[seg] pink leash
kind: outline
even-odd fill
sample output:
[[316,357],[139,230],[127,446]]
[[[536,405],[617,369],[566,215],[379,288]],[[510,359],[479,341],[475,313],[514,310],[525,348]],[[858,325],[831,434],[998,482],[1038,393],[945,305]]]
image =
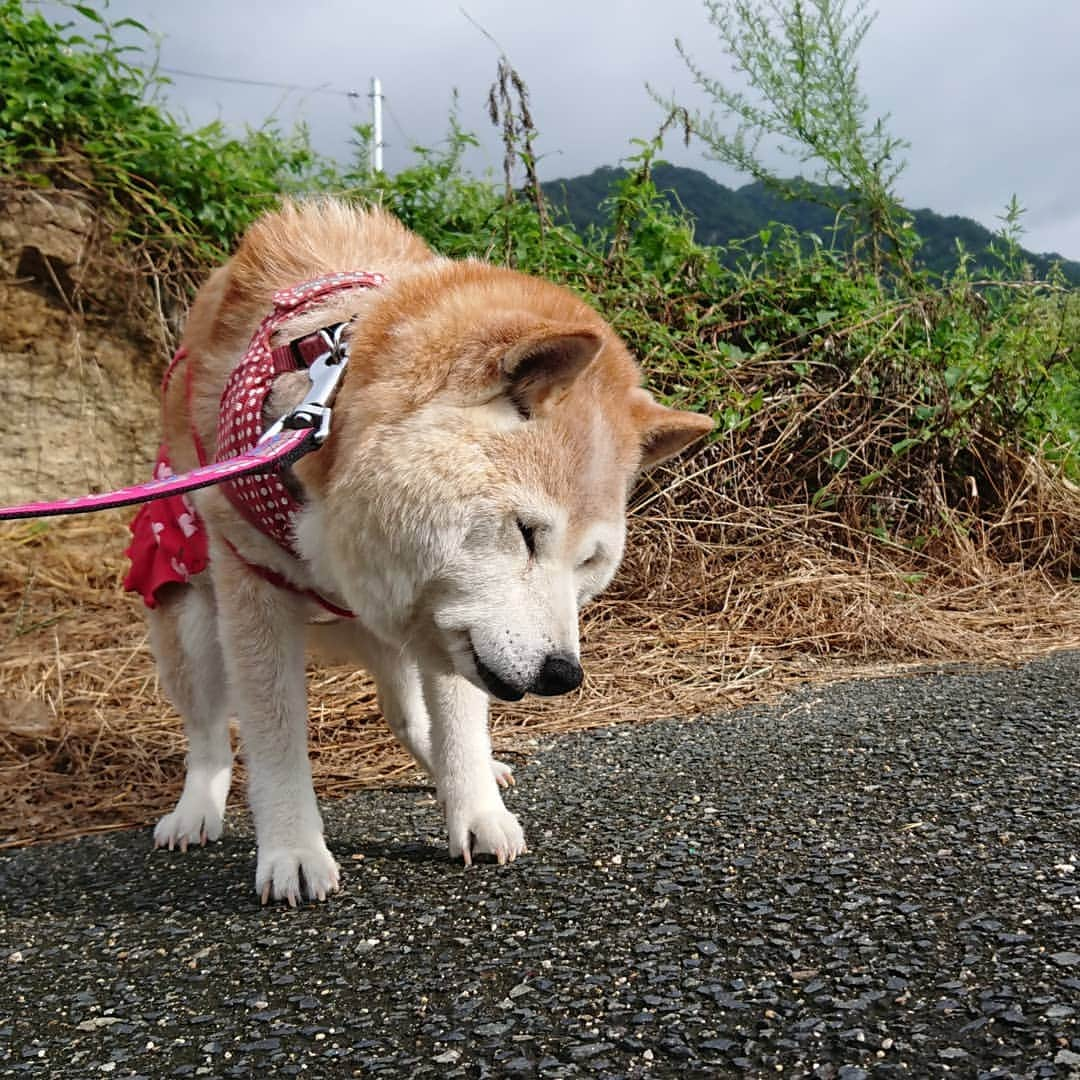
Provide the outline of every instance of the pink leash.
[[[348,360],[347,345],[341,336],[345,323],[318,330],[303,341],[305,348],[314,342],[316,354],[305,369],[312,383],[303,401],[267,429],[257,443],[248,450],[223,461],[211,462],[185,474],[165,476],[111,492],[87,495],[49,502],[36,502],[0,509],[0,520],[6,520],[78,514],[133,505],[181,494],[253,474],[280,471],[323,444],[329,432],[331,405]],[[165,375],[167,380],[177,362],[186,358],[186,350],[181,349]]]
[[36,502],[0,509],[0,520],[7,520],[77,514],[127,506],[151,501],[200,489],[242,476],[280,470],[319,446],[314,427],[271,432],[248,451],[225,461],[211,463],[187,473],[149,481],[107,493],[85,495],[52,502]]

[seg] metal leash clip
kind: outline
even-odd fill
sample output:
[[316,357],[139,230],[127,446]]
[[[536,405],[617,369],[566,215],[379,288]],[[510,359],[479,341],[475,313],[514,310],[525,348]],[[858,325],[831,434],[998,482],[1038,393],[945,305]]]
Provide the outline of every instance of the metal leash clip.
[[349,323],[343,322],[317,331],[326,344],[326,350],[318,355],[306,369],[311,385],[303,400],[267,428],[255,445],[262,445],[285,429],[311,429],[313,442],[320,447],[329,435],[332,403],[348,362],[348,346],[342,335]]

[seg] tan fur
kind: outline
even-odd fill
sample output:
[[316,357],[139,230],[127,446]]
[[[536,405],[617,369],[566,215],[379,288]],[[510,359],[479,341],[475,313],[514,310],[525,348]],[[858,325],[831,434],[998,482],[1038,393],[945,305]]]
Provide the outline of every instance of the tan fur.
[[[387,213],[326,201],[286,205],[253,225],[233,259],[209,278],[192,308],[185,337],[188,359],[164,401],[164,429],[175,467],[195,465],[193,430],[213,455],[221,391],[278,289],[341,270],[377,270],[389,279],[383,288],[351,290],[281,327],[282,342],[331,323],[349,320],[350,364],[334,405],[330,439],[294,468],[308,501],[296,527],[302,559],[292,558],[240,518],[219,490],[199,492],[196,504],[211,533],[213,592],[202,608],[216,624],[252,765],[252,800],[259,840],[258,888],[267,895],[296,899],[302,877],[311,896],[336,888],[337,877],[302,777],[307,761],[296,749],[303,727],[302,670],[296,629],[313,611],[308,603],[251,575],[221,542],[225,538],[248,559],[353,608],[358,618],[335,629],[340,643],[372,668],[393,730],[434,775],[446,806],[451,852],[489,851],[511,859],[523,849],[520,828],[502,806],[490,775],[477,772],[486,740],[486,694],[478,673],[481,661],[513,687],[545,686],[543,672],[564,671],[576,655],[576,608],[607,583],[621,555],[625,498],[636,471],[677,452],[711,428],[709,419],[661,407],[640,386],[640,372],[621,341],[593,309],[563,287],[481,262],[443,260]],[[285,376],[270,399],[278,411],[302,392],[304,377]],[[299,810],[281,801],[295,774]],[[537,532],[535,555],[523,548],[526,528]],[[295,773],[280,771],[286,757]]]

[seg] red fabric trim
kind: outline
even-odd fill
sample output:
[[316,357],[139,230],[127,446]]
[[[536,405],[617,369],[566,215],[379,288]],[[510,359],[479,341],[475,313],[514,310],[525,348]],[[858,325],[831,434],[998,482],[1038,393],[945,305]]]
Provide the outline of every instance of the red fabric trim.
[[296,586],[282,575],[267,567],[248,562],[231,542],[226,539],[225,542],[234,555],[248,570],[269,583],[277,587],[312,600],[337,617],[350,618],[355,618],[354,613],[335,604],[313,590],[306,589]]
[[184,345],[176,350],[162,378],[161,391],[163,395],[166,392],[175,368],[181,362],[186,359],[188,355],[188,350]]
[[[188,582],[191,577],[205,570],[209,563],[208,541],[205,529],[192,503],[182,494],[143,503],[130,525],[132,540],[125,552],[131,564],[123,583],[125,590],[139,593],[149,608],[157,607],[157,593],[168,584]],[[155,468],[155,477],[171,475],[166,448],[161,446]]]
[[[204,570],[209,562],[208,543],[204,527],[187,496],[177,495],[142,504],[129,526],[133,538],[125,552],[131,564],[123,582],[124,590],[140,593],[147,607],[153,609],[158,605],[157,592],[170,583],[187,583],[192,576]],[[166,393],[177,366],[188,359],[188,349],[182,345],[174,354],[163,375],[161,387],[162,396]],[[164,441],[159,449],[154,472],[155,479],[172,473]],[[190,364],[186,372],[190,399]],[[198,450],[198,441],[192,430]]]
[[189,433],[193,443],[200,466],[206,466],[209,462],[209,457],[194,424],[192,413],[193,379],[193,365],[188,364],[185,371],[185,407],[187,412]]

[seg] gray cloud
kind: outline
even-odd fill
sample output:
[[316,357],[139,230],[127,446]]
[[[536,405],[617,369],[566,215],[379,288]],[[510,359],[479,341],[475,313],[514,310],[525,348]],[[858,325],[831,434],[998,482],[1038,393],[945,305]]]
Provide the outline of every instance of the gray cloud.
[[[1073,181],[1080,165],[1080,67],[1074,58],[1080,36],[1080,5],[1039,0],[880,0],[880,13],[861,53],[861,80],[875,114],[891,114],[890,128],[912,143],[899,189],[908,205],[968,215],[990,226],[1014,191],[1028,209],[1026,245],[1080,259],[1080,203]],[[483,147],[470,162],[476,170],[499,169],[500,150],[483,108],[498,52],[462,14],[456,3],[439,0],[386,0],[382,3],[317,0],[301,5],[283,0],[187,0],[182,4],[150,0],[111,0],[110,17],[135,17],[159,34],[162,66],[230,76],[359,91],[360,99],[234,85],[176,76],[166,95],[170,106],[198,125],[219,118],[230,125],[259,124],[272,113],[286,126],[303,118],[320,150],[348,158],[351,126],[367,119],[367,85],[372,73],[382,78],[388,103],[386,167],[394,169],[410,160],[410,144],[435,145],[445,133],[452,87],[460,91],[462,123],[482,137]],[[722,76],[727,67],[700,0],[548,0],[543,5],[467,0],[469,14],[499,41],[530,86],[545,178],[574,175],[627,156],[630,138],[651,136],[662,116],[644,89],[645,81],[700,106],[672,41],[678,35],[705,68]],[[702,168],[729,185],[744,181],[672,141],[666,157]]]

